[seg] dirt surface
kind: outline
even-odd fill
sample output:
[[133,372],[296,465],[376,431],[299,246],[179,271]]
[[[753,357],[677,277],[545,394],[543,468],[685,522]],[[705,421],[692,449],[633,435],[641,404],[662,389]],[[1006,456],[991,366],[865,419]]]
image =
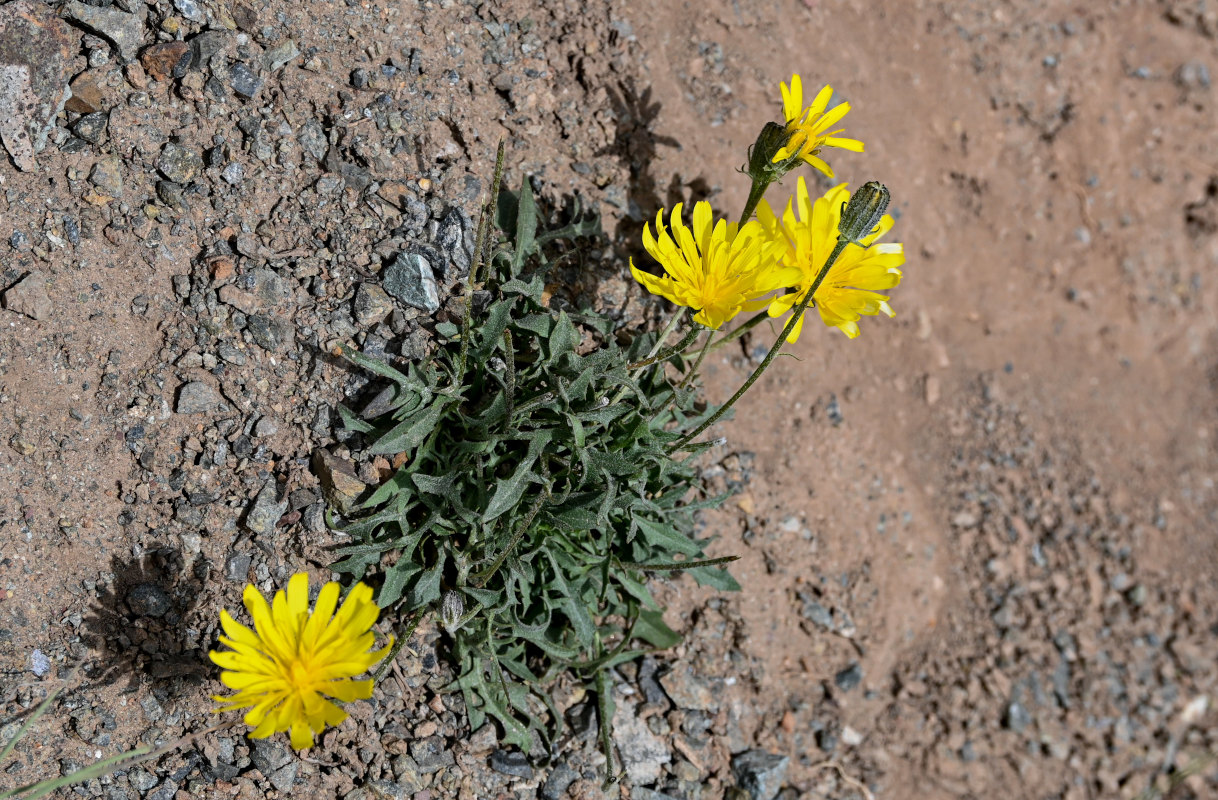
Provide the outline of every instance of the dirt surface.
[[[740,405],[706,467],[713,482],[741,493],[706,522],[715,554],[736,554],[740,595],[716,595],[681,577],[658,586],[683,646],[619,670],[616,742],[625,780],[602,792],[591,710],[577,688],[562,693],[572,734],[551,762],[496,749],[494,730],[468,731],[434,629],[418,632],[372,700],[300,759],[278,739],[254,746],[233,729],[154,763],[63,793],[63,797],[636,798],[1218,797],[1216,689],[1218,641],[1217,436],[1218,166],[1212,151],[1218,13],[1203,2],[788,2],[320,3],[99,0],[98,5],[0,4],[0,19],[25,21],[0,30],[0,66],[29,65],[29,44],[3,32],[36,26],[54,46],[30,83],[3,72],[4,104],[40,92],[29,119],[2,132],[47,137],[31,171],[0,165],[0,683],[7,740],[25,712],[64,680],[78,684],[0,769],[0,787],[73,770],[123,747],[172,740],[211,725],[207,697],[220,688],[207,661],[221,606],[235,610],[247,580],[269,591],[299,569],[326,574],[325,484],[313,470],[318,447],[373,483],[381,466],[348,445],[335,407],[362,399],[367,380],[330,355],[337,344],[418,359],[468,265],[473,215],[500,136],[508,140],[509,185],[527,175],[554,206],[577,194],[601,206],[612,244],[595,250],[566,288],[619,310],[625,325],[652,324],[662,311],[630,284],[624,265],[642,221],[677,200],[707,199],[734,216],[748,189],[736,170],[761,123],[779,115],[777,83],[797,70],[811,87],[829,83],[854,106],[843,124],[868,150],[830,158],[842,181],[883,180],[891,189],[908,260],[893,319],[864,319],[858,341],[814,325]],[[774,335],[764,326],[706,366],[711,398],[726,398]],[[435,281],[398,275],[398,254],[422,254]]]

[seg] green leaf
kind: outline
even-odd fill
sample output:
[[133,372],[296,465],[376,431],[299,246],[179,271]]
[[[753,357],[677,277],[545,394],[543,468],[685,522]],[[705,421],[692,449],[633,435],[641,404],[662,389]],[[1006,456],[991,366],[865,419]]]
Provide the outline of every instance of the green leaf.
[[534,244],[538,222],[538,216],[530,182],[526,176],[522,181],[518,202],[514,243],[515,247],[511,267],[511,273],[514,277],[519,274],[525,262],[534,250]]
[[568,315],[564,312],[560,312],[548,341],[548,347],[550,354],[549,360],[552,364],[562,355],[573,352],[580,339],[579,333]]
[[412,609],[422,608],[439,600],[441,592],[440,588],[444,563],[443,559],[437,565],[425,571],[417,578],[407,594],[406,601],[407,606]]
[[661,548],[668,553],[674,551],[693,556],[700,555],[702,551],[700,546],[691,539],[669,526],[654,522],[645,518],[636,516],[634,520],[646,541],[654,546]]
[[384,581],[377,596],[378,607],[385,608],[397,602],[401,597],[405,587],[409,580],[424,569],[421,565],[412,562],[408,559],[401,558],[387,570]]
[[444,411],[445,400],[438,400],[420,413],[401,422],[373,444],[367,451],[372,454],[393,454],[413,451],[432,433]]
[[729,591],[734,592],[741,591],[741,586],[730,574],[727,569],[719,567],[696,567],[688,570],[688,574],[692,576],[699,585],[708,586],[723,591]]
[[525,463],[522,463],[510,477],[497,483],[493,494],[482,516],[482,522],[488,522],[500,516],[518,505],[526,488],[532,483],[541,480],[531,469],[535,459],[531,459]]
[[455,323],[447,321],[438,323],[435,326],[436,333],[445,338],[451,340],[457,339],[460,335],[462,329]]
[[595,626],[588,611],[586,601],[576,593],[568,580],[569,566],[560,564],[560,559],[553,550],[548,550],[547,554],[554,569],[554,583],[563,596],[562,606],[564,613],[572,624],[578,640],[586,647],[590,647],[594,644]]
[[641,610],[632,634],[660,649],[665,649],[675,646],[683,638],[664,623],[662,612],[658,610]]
[[394,381],[403,386],[408,386],[411,382],[408,376],[395,369],[380,359],[370,357],[358,351],[343,349],[343,357],[355,364],[369,371]]

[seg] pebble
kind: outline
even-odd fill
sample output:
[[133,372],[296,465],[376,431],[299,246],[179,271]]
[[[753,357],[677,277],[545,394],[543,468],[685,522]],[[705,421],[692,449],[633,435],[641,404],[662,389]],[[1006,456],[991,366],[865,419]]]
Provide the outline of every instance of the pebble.
[[264,81],[256,75],[247,65],[241,62],[236,62],[231,65],[229,72],[229,85],[237,94],[246,98],[252,98],[260,91]]
[[235,552],[229,554],[225,561],[224,574],[226,579],[239,583],[245,583],[248,579],[248,574],[252,560],[252,556],[247,553],[239,553]]
[[492,769],[499,773],[527,780],[531,780],[533,776],[533,770],[525,754],[516,750],[509,751],[500,749],[493,752],[490,757],[489,764]]
[[99,7],[72,0],[64,9],[66,17],[75,21],[109,41],[118,49],[120,57],[124,62],[134,60],[143,41],[145,28],[144,19],[140,16],[124,12],[115,7]]
[[568,789],[579,777],[578,773],[564,761],[556,765],[551,771],[539,793],[542,800],[560,800],[565,797]]
[[648,785],[656,782],[660,778],[663,766],[671,762],[672,758],[668,745],[651,731],[644,720],[639,719],[635,705],[619,700],[613,722],[613,738],[618,750],[622,765],[630,781],[635,784]]
[[274,479],[267,481],[251,505],[245,519],[245,527],[255,533],[265,535],[273,532],[275,525],[285,512],[288,504],[286,496],[280,501],[278,486]]
[[457,207],[450,207],[440,220],[437,232],[436,243],[447,256],[447,261],[455,270],[443,270],[444,278],[450,280],[468,274],[470,267],[470,256],[465,239],[467,224],[464,214]]
[[684,663],[678,663],[667,673],[659,677],[659,681],[664,690],[677,706],[682,709],[704,711],[714,714],[718,711],[719,703],[714,689],[709,682],[694,674],[691,666]]
[[195,0],[174,0],[174,6],[180,14],[188,20],[195,23],[201,23],[206,20],[206,16],[203,10]]
[[72,131],[77,137],[93,144],[99,143],[107,127],[109,115],[102,111],[83,115],[72,127]]
[[414,308],[427,313],[434,313],[440,308],[439,291],[430,262],[420,252],[406,251],[398,254],[395,259],[382,273],[383,288],[391,295]]
[[857,662],[853,662],[849,666],[835,674],[834,679],[835,685],[843,691],[850,691],[858,687],[862,682],[864,675],[861,665]]
[[34,649],[30,656],[30,670],[38,677],[42,677],[50,671],[51,667],[51,661],[40,649]]
[[289,345],[293,344],[295,339],[295,328],[293,324],[283,317],[264,314],[256,314],[249,317],[247,327],[253,341],[265,350],[272,352],[285,352]]
[[293,40],[287,39],[263,54],[262,61],[265,67],[271,72],[277,72],[300,54],[300,50]]
[[328,151],[329,145],[325,131],[321,123],[316,120],[309,120],[301,128],[297,135],[297,139],[303,149],[316,160],[320,162],[324,159]]
[[222,399],[217,390],[205,383],[193,381],[185,384],[180,388],[175,408],[176,413],[183,414],[197,414],[210,412],[222,403]]
[[244,167],[239,162],[230,162],[221,172],[221,178],[230,185],[236,185],[241,183],[244,178]]
[[356,322],[363,327],[368,327],[380,322],[393,310],[393,301],[382,287],[374,284],[362,283],[358,287],[353,303],[353,309]]
[[172,603],[168,595],[159,585],[149,582],[145,582],[136,585],[129,590],[126,597],[126,601],[132,612],[138,616],[159,618],[165,615],[172,607]]
[[123,196],[124,187],[121,166],[121,159],[117,156],[110,156],[100,160],[94,164],[88,179],[91,184],[110,197],[119,198]]
[[76,113],[87,114],[104,110],[110,105],[109,90],[105,87],[105,82],[108,72],[102,69],[90,69],[75,77],[70,84],[72,95],[65,104],[65,109]]
[[446,747],[443,737],[436,736],[412,741],[409,746],[411,755],[417,763],[419,773],[423,775],[431,774],[455,763],[455,757],[452,751]]
[[46,290],[46,276],[40,271],[35,270],[4,292],[2,298],[6,309],[22,314],[36,320],[48,319],[52,315],[53,307]]
[[153,45],[145,49],[140,57],[140,62],[147,73],[156,80],[162,82],[183,77],[191,65],[193,58],[192,48],[188,43],[181,41],[172,41]]
[[157,162],[157,167],[169,180],[182,185],[190,183],[204,168],[203,161],[199,154],[183,146],[173,143],[166,143]]
[[738,787],[748,793],[751,800],[773,800],[781,789],[789,766],[789,757],[760,750],[749,750],[732,758],[732,772],[736,779]]

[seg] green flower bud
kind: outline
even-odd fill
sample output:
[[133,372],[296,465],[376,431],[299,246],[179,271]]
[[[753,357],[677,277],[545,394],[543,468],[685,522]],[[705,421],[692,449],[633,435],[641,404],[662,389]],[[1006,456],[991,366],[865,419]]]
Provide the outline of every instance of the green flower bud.
[[459,629],[462,616],[464,612],[464,603],[461,595],[454,591],[448,591],[443,596],[440,614],[443,626],[451,633]]
[[839,226],[839,239],[857,244],[873,232],[884,216],[890,201],[890,191],[882,184],[876,181],[869,181],[859,188],[844,205]]
[[766,123],[754,143],[749,149],[749,162],[745,171],[755,182],[769,184],[782,178],[785,174],[801,164],[802,159],[797,151],[785,159],[775,162],[775,157],[790,142],[791,132],[788,126],[770,121]]

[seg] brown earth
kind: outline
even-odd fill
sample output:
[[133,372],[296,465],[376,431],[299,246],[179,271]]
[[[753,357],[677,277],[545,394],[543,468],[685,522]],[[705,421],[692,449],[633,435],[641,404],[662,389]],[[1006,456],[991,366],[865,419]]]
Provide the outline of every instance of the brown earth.
[[[855,342],[814,324],[739,406],[711,472],[742,493],[707,521],[716,554],[736,554],[741,595],[717,596],[681,578],[660,587],[686,643],[661,659],[669,678],[714,691],[713,701],[639,713],[670,755],[648,783],[611,790],[631,798],[714,798],[734,792],[733,756],[755,748],[790,757],[782,797],[1218,797],[1216,696],[1218,617],[1215,375],[1218,163],[1213,154],[1216,13],[1203,2],[789,2],[785,3],[270,3],[249,8],[199,2],[204,23],[152,4],[143,44],[222,29],[222,58],[255,65],[265,84],[251,100],[209,88],[207,69],[156,82],[129,65],[109,77],[108,133],[77,148],[76,112],[63,113],[34,174],[0,167],[0,293],[0,666],[5,715],[19,715],[79,664],[87,679],[37,730],[0,786],[62,771],[138,741],[165,741],[210,724],[202,710],[218,686],[204,662],[219,607],[235,608],[246,579],[268,588],[301,567],[321,573],[329,534],[306,521],[318,498],[298,495],[273,531],[250,532],[244,515],[269,480],[312,492],[308,455],[316,445],[344,451],[329,425],[333,407],[362,387],[326,353],[335,342],[408,339],[421,328],[418,311],[373,324],[341,322],[360,283],[374,282],[388,248],[428,239],[450,205],[472,213],[501,135],[508,138],[511,185],[527,173],[552,201],[576,192],[600,202],[619,241],[604,262],[620,276],[642,220],[676,201],[707,197],[728,216],[742,206],[748,183],[735,172],[761,123],[779,114],[777,83],[797,70],[812,89],[828,82],[854,106],[843,124],[867,152],[829,154],[841,181],[883,180],[891,189],[908,260],[893,319],[866,319]],[[436,665],[406,651],[373,705],[331,736],[329,749],[289,765],[235,737],[83,789],[86,796],[545,796],[549,766],[515,778],[486,768],[489,749],[437,695]],[[774,335],[764,326],[705,367],[711,398],[726,398]],[[223,151],[190,178],[179,209],[159,162],[170,139],[197,153]],[[264,268],[284,284],[239,316],[216,294],[225,284],[257,293]],[[29,272],[44,276],[51,309],[37,320],[12,309]],[[567,796],[597,797],[595,742],[583,742],[570,785]],[[182,386],[194,380],[220,392],[212,411],[175,414]],[[624,278],[607,276],[599,289],[637,319],[645,306]],[[118,156],[124,192],[114,199],[88,177],[105,157]],[[286,342],[253,336],[245,321],[261,314],[293,324]],[[336,162],[310,156],[299,132],[318,119]],[[130,591],[155,584],[172,611],[140,615]],[[427,771],[417,744],[435,738],[457,763]],[[289,36],[303,53],[275,71],[261,57]],[[65,74],[77,75],[107,42],[87,35]],[[424,777],[414,791],[399,760],[408,750]],[[618,676],[629,693],[646,671],[629,666]],[[1166,773],[1195,767],[1199,773],[1173,784]],[[244,167],[238,182],[220,175],[233,162]]]

